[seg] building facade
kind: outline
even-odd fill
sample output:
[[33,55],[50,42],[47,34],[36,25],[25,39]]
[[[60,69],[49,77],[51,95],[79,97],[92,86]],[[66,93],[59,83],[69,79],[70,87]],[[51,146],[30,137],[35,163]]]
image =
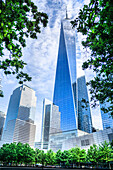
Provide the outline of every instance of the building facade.
[[92,124],[91,113],[90,109],[89,102],[88,94],[86,84],[85,76],[81,76],[83,77],[79,77],[77,80],[77,84],[78,96],[78,129],[82,130],[83,131],[90,133],[92,133]]
[[22,85],[13,91],[13,93],[10,98],[7,114],[4,128],[3,133],[3,138],[2,136],[3,143],[8,143],[17,142],[28,143],[32,148],[34,145],[35,135],[36,125],[34,125],[35,114],[36,110],[36,100],[35,91],[29,87],[25,85]]
[[41,138],[42,145],[42,149],[48,149],[49,139],[49,135],[55,133],[59,132],[60,130],[60,116],[59,107],[55,105],[52,104],[52,102],[46,99],[44,99],[43,104],[43,109],[42,124],[42,135],[41,133],[42,139]]
[[104,110],[103,112],[102,107],[106,108],[110,106],[111,105],[107,102],[103,104],[100,104],[101,112],[102,121],[103,129],[109,128],[113,128],[113,118],[109,112],[108,113],[104,113]]
[[3,130],[5,119],[6,118],[4,113],[1,111],[0,112],[0,141],[1,139]]
[[112,142],[113,138],[113,129],[111,128],[107,128],[109,129],[100,130],[100,131],[89,134],[85,132],[83,134],[83,131],[78,130],[75,132],[79,134],[76,136],[77,135],[73,132],[69,133],[70,132],[61,133],[50,136],[50,140],[49,149],[51,149],[55,152],[57,152],[59,149],[63,151],[66,150],[68,150],[72,148],[78,147],[82,149],[88,150],[90,147],[91,146],[94,144],[98,145],[104,143],[105,141],[109,143],[110,142]]
[[56,73],[54,90],[53,103],[58,106],[59,106],[59,110],[61,113],[61,130],[64,131],[71,130],[75,130],[78,128],[77,121],[77,111],[76,88],[77,81],[76,74],[76,58],[75,39],[75,33],[72,29],[69,19],[66,19],[61,22],[60,40],[59,43],[59,47],[57,63]]
[[[74,130],[79,129],[86,132],[91,133],[92,131],[92,126],[91,115],[88,97],[86,84],[85,79],[85,77],[82,77],[77,80],[77,73],[76,52],[76,45],[75,32],[72,28],[69,18],[65,18],[61,23],[60,39],[59,43],[59,47],[57,63],[56,73],[54,91],[53,99],[53,103],[58,106],[59,106],[59,110],[61,113],[61,130],[63,131]],[[82,98],[85,98],[88,102],[88,106],[87,111],[81,107],[81,102]]]
[[0,91],[2,87],[1,86],[1,77],[0,80]]
[[50,130],[49,134],[53,134],[56,133],[61,132],[60,127],[60,121],[61,113],[59,111],[59,107],[53,104],[52,106],[52,110],[50,120]]
[[41,144],[42,142],[41,148],[44,149],[48,149],[49,136],[50,126],[50,116],[52,109],[52,102],[47,99],[44,99],[43,102],[43,108],[42,121],[42,125],[41,140]]
[[0,96],[3,96],[2,88],[1,83],[2,79],[0,77]]

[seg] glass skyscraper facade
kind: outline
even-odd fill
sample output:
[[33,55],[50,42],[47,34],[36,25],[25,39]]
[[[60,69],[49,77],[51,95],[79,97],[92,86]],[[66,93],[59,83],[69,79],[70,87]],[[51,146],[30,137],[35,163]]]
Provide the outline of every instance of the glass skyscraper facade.
[[53,102],[55,105],[59,106],[59,110],[61,113],[61,129],[62,131],[73,130],[77,129],[77,117],[76,98],[76,57],[75,38],[75,33],[72,29],[69,19],[66,19],[61,22],[60,40],[59,45],[58,57],[57,62],[56,74],[54,91]]
[[0,141],[1,139],[3,130],[5,119],[5,115],[1,110],[0,113]]
[[80,110],[80,101],[82,97],[88,100],[87,88],[85,83],[86,83],[84,78],[82,78],[78,79],[78,86],[77,83],[77,76],[76,49],[76,45],[75,32],[72,28],[72,26],[69,19],[67,18],[61,22],[60,40],[59,43],[59,47],[57,63],[56,73],[54,91],[53,99],[53,103],[58,106],[59,106],[59,110],[61,113],[61,130],[64,131],[69,131],[79,129],[86,132],[91,133],[92,131],[92,125],[90,109],[89,104],[88,105],[87,111],[84,109]]
[[[101,109],[101,113],[102,121],[103,129],[109,128],[113,128],[113,119],[108,111],[108,113],[104,113]],[[104,107],[105,108],[109,107],[111,105],[107,102],[104,103],[106,104],[100,104],[100,108]]]
[[41,133],[42,140],[41,138],[42,146],[41,145],[42,149],[48,149],[49,140],[49,136],[50,134],[60,132],[60,116],[59,107],[55,105],[52,105],[54,104],[50,101],[46,99],[44,99],[43,104],[43,108],[42,123],[42,135]]
[[49,136],[50,126],[50,116],[52,108],[52,102],[46,99],[44,99],[43,102],[43,107],[42,122],[42,128],[41,137],[42,147],[41,145],[42,149],[48,149]]
[[0,95],[4,94],[2,92],[1,80],[1,77],[0,80]]
[[[89,102],[88,94],[86,84],[85,76],[81,76],[83,77],[79,77],[77,80],[78,97],[78,129],[79,129],[86,132],[91,133],[92,133],[92,122],[90,109]],[[86,104],[81,100],[84,99],[85,99],[86,103]]]
[[7,114],[4,128],[3,132],[3,136],[2,139],[4,143],[18,142],[27,143],[29,143],[31,147],[32,146],[34,145],[35,135],[36,125],[34,125],[35,114],[36,110],[36,100],[35,91],[29,87],[25,85],[21,85],[23,86],[19,87],[13,91],[13,93],[10,98]]

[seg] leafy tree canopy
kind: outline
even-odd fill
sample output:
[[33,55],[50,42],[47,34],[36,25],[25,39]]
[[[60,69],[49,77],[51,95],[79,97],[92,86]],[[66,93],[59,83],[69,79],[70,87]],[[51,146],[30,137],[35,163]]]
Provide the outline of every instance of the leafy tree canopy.
[[78,32],[80,32],[87,37],[86,40],[82,41],[84,48],[88,47],[91,51],[91,55],[89,59],[83,63],[83,69],[92,68],[95,73],[96,71],[96,77],[92,80],[88,82],[88,85],[90,85],[90,92],[92,96],[90,101],[94,101],[92,105],[94,108],[95,106],[97,101],[100,101],[100,103],[108,102],[108,107],[104,108],[103,109],[104,112],[109,112],[113,117],[113,11],[113,1],[111,0],[90,0],[90,2],[88,5],[84,5],[83,9],[81,9],[78,16],[75,20],[71,22],[73,26],[77,27]]
[[100,145],[99,146],[99,151],[98,149],[99,154],[99,158],[98,156],[99,162],[108,162],[113,161],[113,150],[111,144],[106,142],[106,141]]
[[48,150],[45,154],[43,150],[35,149],[35,150],[32,148],[27,144],[22,144],[20,141],[19,143],[3,144],[3,145],[0,149],[0,162],[6,165],[10,164],[15,166],[16,165],[22,165],[20,164],[29,165],[33,165],[37,163],[44,165],[62,165],[66,167],[69,167],[75,164],[79,166],[80,168],[80,163],[84,163],[89,162],[93,164],[104,163],[108,163],[112,161],[113,161],[113,148],[112,143],[109,143],[105,142],[98,146],[96,145],[90,146],[90,147],[87,152],[83,149],[77,148],[73,148],[69,150],[63,150],[65,151],[58,150],[55,154],[52,150]]
[[51,149],[47,151],[46,156],[46,164],[49,165],[54,165],[55,163],[55,154]]
[[[41,26],[45,27],[47,26],[48,18],[47,14],[42,12],[38,12],[37,6],[30,0],[4,0],[6,1],[2,0],[0,2],[0,68],[4,73],[5,75],[14,74],[19,81],[20,85],[21,84],[26,81],[30,81],[31,79],[28,74],[23,72],[22,70],[26,64],[21,58],[22,56],[22,48],[26,47],[26,38],[31,37],[29,38],[36,39],[37,39],[37,33],[41,33]],[[5,55],[6,53],[7,51],[7,55]],[[1,95],[2,97],[2,93],[0,93]]]
[[98,146],[94,144],[92,147],[91,145],[89,150],[88,148],[87,157],[87,162],[91,162],[96,164],[97,162],[98,164],[99,159],[98,161],[99,154],[98,150]]
[[60,164],[62,161],[62,151],[60,150],[58,150],[55,155],[55,160],[56,164],[60,165]]

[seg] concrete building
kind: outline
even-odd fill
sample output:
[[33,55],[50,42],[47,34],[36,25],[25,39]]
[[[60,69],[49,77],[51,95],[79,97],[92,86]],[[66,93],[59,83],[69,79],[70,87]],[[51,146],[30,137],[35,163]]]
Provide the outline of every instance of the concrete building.
[[4,128],[3,132],[2,141],[4,143],[8,143],[17,142],[28,143],[32,148],[34,145],[35,135],[36,125],[34,125],[35,114],[36,110],[36,100],[35,91],[29,87],[25,85],[22,85],[14,90],[13,93],[10,98],[7,114]]
[[[63,146],[66,140],[67,141],[71,139],[74,139],[78,136],[82,136],[88,134],[87,132],[84,132],[80,130],[74,130],[72,131],[65,131],[57,133],[51,134],[50,133],[49,140],[49,147],[48,148],[53,150],[55,152],[60,149],[61,150],[65,150],[65,147]],[[70,143],[67,144],[70,146]]]
[[85,131],[83,135],[83,131],[80,132],[78,129],[78,137],[74,132],[68,133],[70,132],[66,132],[62,134],[61,133],[50,136],[50,140],[49,149],[51,149],[55,152],[59,150],[59,149],[63,150],[61,151],[68,150],[75,147],[79,147],[79,148],[88,150],[89,149],[91,145],[95,144],[98,145],[102,143],[104,143],[104,141],[109,142],[111,142],[113,139],[113,130],[112,128],[108,128],[108,129],[97,131],[99,132],[96,132],[88,134]]

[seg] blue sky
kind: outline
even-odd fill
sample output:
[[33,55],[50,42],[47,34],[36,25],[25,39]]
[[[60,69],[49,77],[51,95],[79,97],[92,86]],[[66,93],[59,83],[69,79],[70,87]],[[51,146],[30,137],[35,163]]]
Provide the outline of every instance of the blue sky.
[[[60,33],[60,29],[61,19],[65,18],[66,11],[66,7],[67,5],[68,15],[71,18],[75,18],[80,8],[82,8],[83,4],[85,3],[85,4],[89,2],[89,0],[37,0],[33,0],[33,1],[38,7],[39,11],[42,11],[47,13],[49,18],[49,22],[47,27],[46,28],[42,28],[42,32],[38,35],[38,39],[37,40],[27,39],[27,47],[23,49],[23,60],[28,63],[27,64],[25,71],[27,71],[32,78],[32,81],[26,84],[35,90],[37,98],[37,108],[35,122],[37,126],[36,141],[39,141],[40,137],[41,128],[42,114],[42,109],[43,99],[46,98],[50,100],[52,100],[54,84],[55,75],[57,58],[58,50],[59,37]],[[11,76],[8,77],[4,76],[2,72],[0,72],[0,76],[2,79],[2,88],[4,92],[4,98],[0,98],[0,110],[5,112],[6,113],[7,113],[8,103],[13,90],[19,86],[15,77]],[[80,43],[83,38],[80,33],[78,35],[77,46],[78,52],[80,48],[81,50],[81,56],[78,55],[77,60],[78,66],[77,64],[78,70],[78,77],[79,77],[84,74],[81,68],[82,62],[86,59],[87,59],[89,54],[84,51]],[[97,128],[101,128],[101,122],[100,117],[96,113],[100,111],[97,109],[92,110],[93,125]],[[85,73],[86,75],[86,79],[89,80],[94,75],[92,74],[90,69],[90,71]]]

